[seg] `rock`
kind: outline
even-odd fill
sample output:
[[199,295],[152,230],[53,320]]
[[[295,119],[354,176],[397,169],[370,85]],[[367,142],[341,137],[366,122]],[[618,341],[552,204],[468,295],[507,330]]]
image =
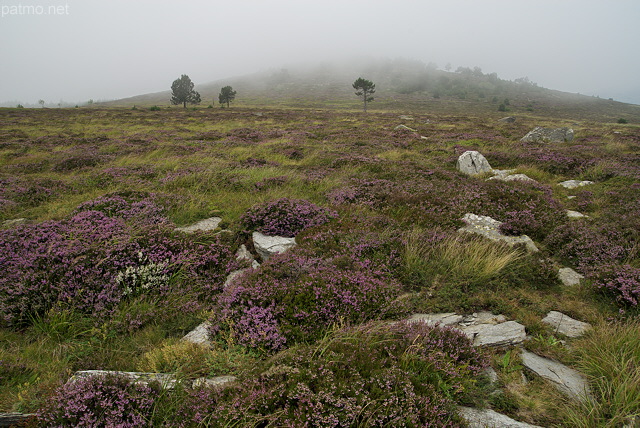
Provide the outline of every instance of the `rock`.
[[203,346],[207,347],[211,347],[212,343],[209,339],[209,329],[211,328],[211,324],[208,320],[199,325],[193,330],[183,337],[182,340],[190,342],[194,344]]
[[21,225],[26,223],[28,221],[24,218],[19,218],[15,219],[12,219],[3,221],[2,224],[3,227],[9,227]]
[[576,211],[568,210],[566,210],[567,217],[570,218],[588,218],[588,216]]
[[13,412],[11,413],[0,413],[0,427],[25,426],[26,421],[33,417],[37,414],[26,414]]
[[572,286],[579,285],[580,281],[585,277],[570,268],[560,268],[558,272],[558,276],[562,283],[566,286]]
[[484,372],[488,378],[491,383],[494,384],[498,382],[499,378],[497,372],[491,367],[489,367],[485,369]]
[[169,373],[158,373],[136,372],[108,371],[104,370],[87,370],[83,371],[76,371],[68,381],[68,383],[72,383],[81,379],[85,379],[97,376],[117,376],[126,378],[135,383],[147,384],[153,382],[158,382],[163,389],[173,389],[177,382],[174,375]]
[[505,117],[498,120],[501,122],[506,123],[514,123],[516,121],[516,117],[510,116],[509,117]]
[[[232,284],[235,279],[241,276],[245,272],[250,270],[252,268],[244,268],[246,269],[241,269],[233,271],[227,276],[223,285],[223,288],[226,288]],[[256,262],[254,261],[254,263],[258,263]]]
[[573,180],[568,180],[560,183],[558,184],[568,189],[573,189],[584,186],[592,184],[594,184],[594,182],[586,180],[585,181]]
[[512,181],[525,181],[534,182],[537,181],[533,179],[524,174],[517,174],[505,175],[499,174],[487,179],[489,180]]
[[467,225],[457,230],[460,232],[465,232],[478,234],[495,241],[501,241],[506,243],[511,246],[520,244],[524,244],[529,251],[534,252],[539,251],[534,242],[527,235],[515,236],[506,236],[499,231],[499,228],[502,223],[487,216],[481,216],[469,213],[467,213],[462,219]]
[[401,131],[416,132],[416,130],[411,128],[404,125],[399,125],[394,128],[395,131]]
[[282,237],[276,236],[268,236],[258,232],[253,232],[252,236],[254,247],[262,259],[264,261],[268,260],[272,255],[284,252],[290,248],[294,247],[296,244],[295,238]]
[[581,337],[586,331],[592,328],[590,324],[576,320],[560,312],[554,311],[550,311],[544,319],[542,319],[542,322],[551,326],[555,329],[555,331],[571,338]]
[[399,119],[407,121],[412,121],[415,119],[411,116],[405,115],[401,115],[400,114]]
[[459,406],[458,409],[459,414],[467,423],[469,428],[543,428],[538,426],[528,424],[523,422],[519,422],[506,416],[489,409],[477,409]]
[[212,217],[207,219],[202,220],[192,225],[184,227],[175,228],[175,231],[179,231],[185,233],[193,233],[199,231],[210,231],[215,230],[218,226],[222,219],[218,217]]
[[457,161],[457,169],[463,173],[469,175],[475,175],[485,173],[492,172],[492,169],[485,157],[477,151],[467,151],[460,155]]
[[219,376],[212,378],[204,378],[204,377],[194,380],[192,384],[192,388],[213,388],[220,387],[233,382],[237,379],[235,376]]
[[577,371],[557,362],[537,355],[523,349],[521,356],[523,364],[526,368],[552,383],[557,389],[571,398],[577,400],[584,400],[590,397],[591,393],[588,385],[584,377]]
[[514,321],[509,321],[499,324],[477,324],[460,328],[473,342],[474,346],[483,346],[498,347],[515,345],[523,342],[526,337],[525,327]]
[[244,244],[241,244],[236,253],[236,260],[240,261],[245,260],[251,262],[251,267],[255,269],[259,267],[260,265],[255,259],[251,253],[249,252]]
[[415,314],[410,317],[407,321],[410,323],[419,322],[423,322],[429,325],[439,324],[443,326],[453,325],[460,322],[465,318],[461,315],[458,315],[454,313],[442,313],[438,314]]
[[525,142],[532,142],[536,143],[540,142],[547,143],[560,143],[573,141],[574,136],[574,131],[570,128],[552,128],[536,127],[522,138],[520,141]]

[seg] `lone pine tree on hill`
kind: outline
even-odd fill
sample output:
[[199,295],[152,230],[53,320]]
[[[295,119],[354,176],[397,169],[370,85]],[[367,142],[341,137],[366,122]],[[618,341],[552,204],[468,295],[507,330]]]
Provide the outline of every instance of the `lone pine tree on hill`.
[[182,104],[185,109],[187,103],[194,104],[199,104],[201,101],[200,94],[194,90],[194,84],[188,76],[189,75],[183,75],[178,79],[174,80],[171,86],[172,92],[171,103],[175,105]]
[[230,102],[234,100],[236,95],[236,91],[233,90],[231,86],[226,86],[221,89],[219,96],[219,103],[222,104],[227,104],[227,109],[229,106]]
[[375,85],[373,82],[360,77],[353,84],[353,88],[358,91],[354,93],[358,96],[362,96],[364,105],[363,110],[365,113],[367,110],[367,102],[373,101],[375,99],[371,95],[375,93]]

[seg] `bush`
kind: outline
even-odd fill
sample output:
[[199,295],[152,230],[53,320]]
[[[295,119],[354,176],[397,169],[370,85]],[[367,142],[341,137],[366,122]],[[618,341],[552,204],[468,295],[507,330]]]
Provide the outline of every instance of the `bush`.
[[320,207],[308,201],[295,199],[283,198],[252,207],[241,219],[244,226],[247,230],[256,230],[267,235],[274,236],[278,236],[293,237],[300,232],[309,228],[327,223],[331,219],[337,217],[337,213],[326,208]]
[[628,122],[628,120],[624,118],[619,118],[617,121],[617,123],[622,124],[627,124]]
[[594,286],[606,294],[611,295],[620,306],[627,307],[637,307],[640,302],[640,269],[627,265],[610,265],[601,267],[592,273],[591,278],[594,282]]
[[329,335],[317,345],[296,347],[272,359],[267,370],[235,387],[223,389],[198,389],[191,392],[178,415],[184,426],[221,426],[225,425],[244,426],[322,427],[335,426],[353,427],[362,426],[375,427],[392,426],[396,427],[423,426],[453,427],[462,426],[453,404],[477,392],[474,380],[487,365],[487,360],[463,333],[450,328],[442,328],[421,323],[412,324],[398,323],[392,325],[381,323],[371,323],[356,327],[341,329]]
[[270,352],[280,350],[295,343],[307,343],[320,338],[331,325],[343,322],[356,323],[372,319],[389,317],[395,311],[393,302],[401,287],[384,272],[367,265],[339,257],[330,260],[303,254],[297,254],[292,251],[269,258],[260,269],[244,277],[242,281],[224,291],[220,298],[212,320],[214,334],[225,332],[231,335],[238,343]]
[[153,106],[148,109],[151,111],[160,111],[161,109],[161,108],[157,106]]
[[159,386],[152,387],[141,383],[135,384],[126,379],[113,376],[94,376],[65,384],[59,388],[37,413],[38,426],[45,427],[71,426],[76,427],[107,427],[111,426],[132,427],[142,427],[149,426],[148,421],[152,411],[154,403],[159,394]]

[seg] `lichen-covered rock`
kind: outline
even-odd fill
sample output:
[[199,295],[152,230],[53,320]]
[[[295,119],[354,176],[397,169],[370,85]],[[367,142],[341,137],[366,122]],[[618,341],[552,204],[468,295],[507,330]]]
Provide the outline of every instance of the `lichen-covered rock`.
[[209,339],[209,331],[211,327],[211,323],[209,321],[205,321],[199,325],[193,330],[183,337],[182,340],[190,342],[199,345],[208,347],[212,346],[212,342]]
[[582,401],[591,396],[590,389],[586,380],[579,372],[555,361],[542,357],[530,352],[523,350],[521,356],[523,364],[525,367],[543,378],[549,381],[560,391],[573,399]]
[[536,127],[521,139],[522,142],[532,142],[537,143],[541,142],[546,143],[560,143],[573,141],[574,135],[574,131],[570,128],[565,127],[561,128],[552,128]]
[[433,325],[438,324],[444,326],[453,325],[461,322],[464,318],[462,315],[458,315],[454,313],[442,313],[438,314],[415,314],[410,317],[407,321],[411,323],[417,322],[421,322],[425,323],[429,325]]
[[416,132],[416,130],[406,126],[407,125],[399,125],[394,128],[395,131],[403,131],[412,132]]
[[219,225],[222,220],[220,217],[212,217],[207,219],[202,220],[192,225],[184,227],[179,227],[174,230],[179,231],[185,233],[194,233],[200,231],[211,231],[216,229]]
[[460,328],[473,342],[474,346],[500,347],[507,346],[512,346],[523,342],[526,337],[526,332],[524,326],[514,321],[509,321],[497,324],[476,324],[469,326]]
[[538,426],[528,424],[523,422],[519,422],[513,419],[489,409],[476,409],[462,406],[458,408],[459,415],[467,422],[469,428],[543,428]]
[[476,175],[484,173],[492,172],[492,168],[486,158],[480,153],[476,151],[467,151],[460,155],[457,161],[457,169],[463,173],[469,175]]
[[572,286],[579,285],[581,280],[585,277],[574,270],[570,268],[566,267],[567,268],[560,268],[558,272],[558,276],[562,283],[566,286]]
[[586,180],[582,181],[576,180],[569,180],[559,183],[559,185],[568,189],[573,189],[584,186],[592,184],[594,184],[594,182]]

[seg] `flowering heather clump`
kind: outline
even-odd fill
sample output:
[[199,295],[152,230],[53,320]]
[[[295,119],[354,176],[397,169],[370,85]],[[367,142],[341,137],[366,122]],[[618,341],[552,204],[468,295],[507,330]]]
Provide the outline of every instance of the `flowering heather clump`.
[[590,276],[594,281],[594,285],[600,290],[614,297],[617,302],[622,306],[628,306],[637,307],[640,302],[640,269],[627,265],[610,265],[608,266],[603,266],[593,271]]
[[140,220],[147,224],[163,223],[167,221],[164,216],[163,209],[148,198],[132,197],[126,198],[119,194],[111,194],[83,203],[76,208],[74,214],[86,211],[98,211],[103,213],[109,217],[119,217],[126,221],[134,219]]
[[159,388],[139,383],[131,383],[129,380],[113,376],[95,376],[68,383],[60,387],[36,414],[38,426],[45,427],[143,427],[149,426],[148,421],[152,413],[154,403],[159,395]]
[[261,266],[260,270],[244,277],[242,281],[224,291],[220,298],[212,320],[213,332],[229,331],[240,344],[273,352],[295,343],[312,341],[320,337],[330,325],[341,322],[355,323],[391,315],[394,308],[393,300],[398,295],[400,288],[386,273],[366,263],[346,262],[342,257],[331,260],[296,253],[291,251],[271,258]]
[[309,228],[327,223],[331,219],[337,217],[337,213],[326,208],[320,207],[308,201],[296,199],[282,198],[252,207],[248,212],[244,214],[241,220],[247,230],[256,230],[270,236],[278,236],[293,237],[300,232]]
[[[102,211],[80,211],[68,220],[47,222],[0,231],[0,270],[4,273],[0,278],[0,312],[3,316],[2,322],[12,325],[27,323],[31,317],[43,314],[56,303],[67,305],[80,312],[93,314],[99,321],[109,315],[124,297],[142,294],[166,295],[171,292],[171,278],[180,272],[187,282],[180,292],[208,293],[220,290],[226,274],[233,266],[233,258],[229,249],[219,244],[197,244],[187,240],[168,238],[157,226],[136,221],[136,225],[128,225],[123,218],[109,217]],[[102,198],[84,206],[109,207],[111,214],[119,214],[126,218],[155,212],[154,206],[130,204],[121,205],[119,198]],[[146,219],[152,223],[161,218],[152,216]]]
[[475,379],[487,365],[487,360],[465,335],[453,329],[427,325],[423,323],[410,324],[400,323],[392,324],[370,323],[361,326],[346,328],[333,333],[316,345],[298,347],[279,355],[270,362],[271,366],[258,376],[226,390],[197,389],[191,392],[178,415],[185,427],[193,423],[199,426],[221,426],[232,422],[252,426],[262,423],[286,427],[368,426],[421,427],[458,427],[460,423],[455,413],[455,400],[474,389]]

